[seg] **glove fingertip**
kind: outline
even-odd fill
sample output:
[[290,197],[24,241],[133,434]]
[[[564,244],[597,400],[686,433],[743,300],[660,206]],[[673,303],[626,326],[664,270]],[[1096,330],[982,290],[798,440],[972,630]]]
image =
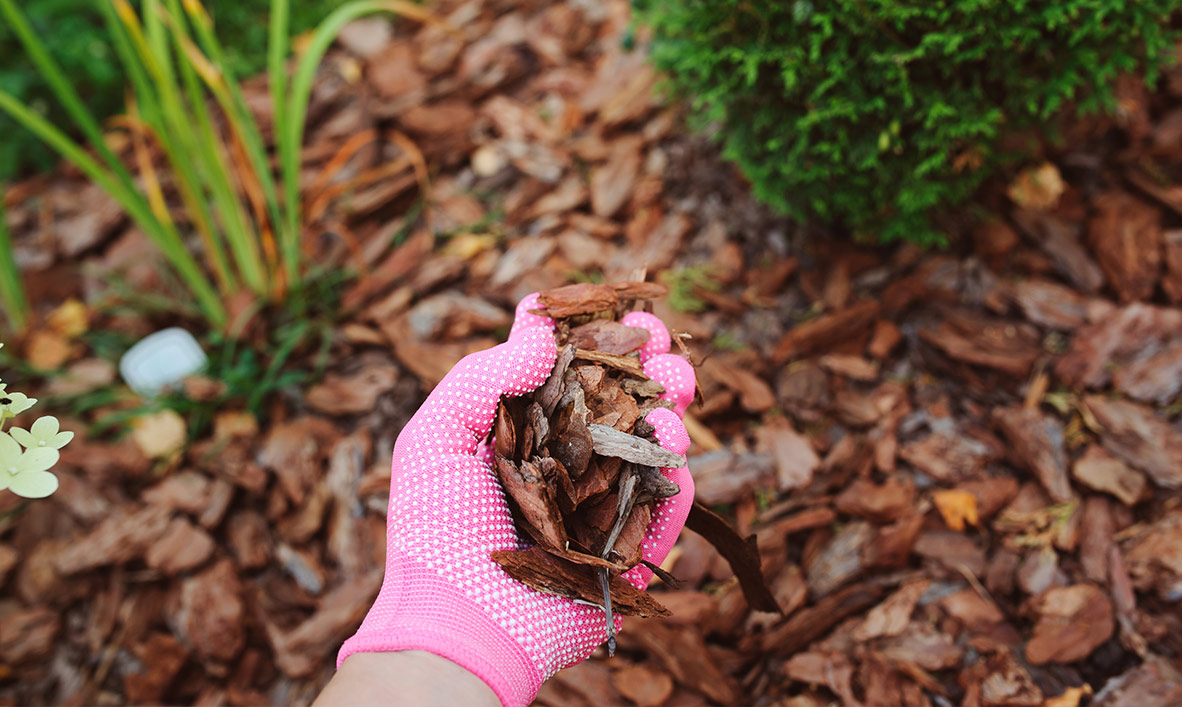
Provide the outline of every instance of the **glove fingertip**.
[[510,337],[520,331],[535,328],[552,331],[555,325],[554,320],[550,317],[534,314],[529,310],[540,309],[539,293],[535,292],[528,295],[517,304],[515,311],[514,321],[511,328]]
[[668,353],[672,342],[668,330],[662,321],[653,314],[645,312],[630,312],[621,319],[621,324],[632,327],[642,328],[648,331],[650,335],[649,341],[637,351],[642,362],[646,362],[656,356]]
[[684,415],[689,405],[693,402],[696,385],[696,377],[692,364],[680,356],[672,354],[662,354],[652,358],[642,366],[645,374],[665,387],[666,391],[660,398],[668,400],[674,404],[674,410],[679,417]]
[[514,373],[504,393],[510,395],[519,395],[535,390],[547,379],[553,369],[557,355],[557,345],[552,331],[547,328],[529,327],[512,333],[508,342],[509,354],[512,358],[511,369]]
[[675,412],[664,408],[658,408],[651,411],[645,418],[648,423],[654,427],[657,440],[662,447],[679,455],[684,455],[688,449],[691,441],[684,424]]

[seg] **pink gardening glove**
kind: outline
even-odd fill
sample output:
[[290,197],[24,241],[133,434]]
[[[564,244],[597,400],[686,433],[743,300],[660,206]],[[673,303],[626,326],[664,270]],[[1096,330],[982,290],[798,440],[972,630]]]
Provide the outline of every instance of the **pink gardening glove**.
[[[509,577],[490,558],[490,552],[521,548],[503,492],[482,442],[489,434],[501,395],[517,396],[536,389],[548,376],[557,357],[552,320],[526,311],[538,307],[535,294],[520,302],[508,342],[465,358],[452,369],[402,431],[394,448],[387,528],[387,558],[383,587],[357,633],[345,642],[338,655],[338,667],[352,653],[422,650],[450,659],[485,681],[505,705],[525,705],[532,701],[543,681],[560,669],[584,660],[607,638],[603,610],[535,591]],[[647,374],[664,385],[677,413],[658,408],[647,416],[661,445],[683,455],[690,442],[680,418],[695,395],[694,371],[685,359],[667,353],[671,339],[663,324],[650,314],[630,313],[623,323],[648,329],[653,336],[640,353]],[[682,489],[677,496],[657,502],[643,546],[644,559],[659,565],[673,546],[692,505],[693,483],[687,468],[661,470]],[[653,573],[640,565],[624,575],[635,587],[646,587]]]

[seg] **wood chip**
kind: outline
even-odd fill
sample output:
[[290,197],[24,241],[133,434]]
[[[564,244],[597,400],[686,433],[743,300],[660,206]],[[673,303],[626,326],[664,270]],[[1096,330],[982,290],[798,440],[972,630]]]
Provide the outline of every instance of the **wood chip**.
[[612,673],[612,682],[620,692],[638,707],[657,707],[665,702],[673,692],[674,684],[669,675],[645,664],[625,667]]
[[[598,578],[593,568],[561,559],[536,547],[521,551],[494,551],[491,556],[510,576],[537,590],[602,606],[603,601]],[[611,598],[613,610],[623,615],[644,617],[668,616],[669,612],[657,600],[617,576],[610,580]],[[553,577],[562,577],[567,581],[557,582]]]
[[624,372],[641,380],[649,380],[638,359],[630,356],[625,356],[584,349],[575,349],[575,359],[602,364]]
[[50,653],[61,626],[61,617],[48,607],[33,607],[26,609],[19,609],[7,611],[0,622],[0,658],[7,663],[16,664],[45,659]]
[[610,354],[623,355],[630,353],[647,343],[651,335],[645,328],[626,326],[614,321],[603,319],[597,319],[571,329],[568,335],[567,343],[579,349],[594,350]]
[[1110,494],[1129,506],[1133,505],[1145,495],[1146,487],[1146,480],[1144,475],[1128,466],[1121,460],[1113,456],[1101,447],[1093,445],[1088,448],[1084,455],[1073,464],[1072,474],[1076,480],[1094,490]]
[[818,362],[821,367],[830,372],[853,380],[864,381],[876,381],[879,375],[878,364],[858,356],[839,354],[830,354],[820,358]]
[[1109,399],[1102,396],[1088,396],[1084,402],[1100,426],[1101,441],[1108,450],[1134,467],[1143,471],[1158,485],[1170,489],[1182,487],[1182,434],[1159,418],[1147,407],[1127,401]]
[[862,521],[856,521],[844,525],[819,551],[807,558],[805,564],[806,577],[811,594],[819,598],[829,594],[858,575],[863,570],[863,549],[873,539],[873,530],[869,523]]
[[733,705],[741,702],[739,687],[731,676],[723,670],[707,645],[702,632],[698,627],[644,620],[632,622],[628,630],[622,634],[622,638],[635,642],[636,646],[652,655],[666,668],[679,684],[686,685],[719,704]]
[[560,551],[566,548],[567,537],[560,509],[539,468],[527,460],[518,465],[503,457],[496,457],[496,468],[500,481],[524,518],[533,539],[548,549]]
[[1093,202],[1095,213],[1088,223],[1088,241],[1096,255],[1096,259],[1111,285],[1122,302],[1148,299],[1155,290],[1161,263],[1162,235],[1159,210],[1123,192],[1110,192],[1097,196]]
[[708,540],[730,564],[750,605],[758,610],[780,612],[780,607],[768,588],[762,572],[756,536],[741,538],[722,518],[699,503],[695,503],[692,507],[685,526]]
[[202,657],[225,661],[234,659],[242,649],[245,641],[245,606],[241,598],[241,585],[230,560],[222,560],[205,571],[187,578],[177,589],[170,601],[169,622],[179,637]]
[[826,314],[796,327],[781,338],[772,355],[773,361],[779,364],[785,363],[794,358],[804,356],[854,337],[865,330],[865,327],[877,317],[882,307],[877,301],[863,300],[843,310],[830,314]]
[[812,606],[797,612],[786,621],[763,636],[761,643],[762,650],[771,655],[786,657],[793,655],[827,632],[842,620],[875,604],[882,595],[882,588],[867,584],[859,584],[847,587],[821,599]]
[[970,364],[994,369],[1010,375],[1023,377],[1029,374],[1036,360],[1041,354],[1040,338],[1026,325],[1016,325],[1011,322],[994,321],[975,316],[963,316],[955,320],[950,319],[940,322],[936,327],[920,330],[920,337],[954,359]]
[[1112,605],[1105,593],[1093,585],[1079,584],[1051,589],[1036,599],[1034,607],[1039,617],[1033,633],[1026,646],[1026,657],[1033,664],[1038,665],[1050,662],[1071,663],[1084,659],[1111,636],[1115,627]]
[[617,292],[609,285],[581,283],[541,292],[538,299],[540,307],[535,313],[559,319],[595,313],[614,309],[618,301]]
[[1047,328],[1072,331],[1086,323],[1089,311],[1089,299],[1071,288],[1049,281],[1032,278],[1020,280],[1012,284],[1009,291],[1011,297],[1031,322]]
[[1052,261],[1056,270],[1062,274],[1080,290],[1089,294],[1097,292],[1104,285],[1104,274],[1091,255],[1080,243],[1080,227],[1048,212],[1019,209],[1014,212],[1014,221],[1027,238],[1047,255]]
[[796,432],[785,418],[772,418],[759,431],[774,459],[777,471],[777,484],[779,489],[783,491],[806,486],[811,481],[816,470],[820,467],[821,461],[808,438]]
[[644,440],[631,434],[603,425],[591,423],[587,426],[592,438],[594,451],[602,456],[614,457],[645,466],[672,468],[680,468],[686,465],[685,457],[673,453],[656,444]]
[[194,526],[183,518],[174,518],[164,532],[147,550],[145,560],[148,566],[162,571],[167,574],[176,574],[193,568],[203,563],[213,552],[215,545],[213,539],[201,529]]
[[307,393],[306,400],[312,408],[329,415],[362,414],[373,410],[379,397],[393,388],[398,377],[397,368],[390,364],[382,363],[373,363],[350,375],[328,375],[323,382],[312,387]]
[[1011,444],[1012,457],[1016,463],[1029,469],[1034,473],[1055,502],[1068,502],[1073,496],[1068,477],[1065,440],[1062,424],[1055,418],[1041,414],[1038,410],[1019,406],[994,409],[993,420]]
[[1108,384],[1114,368],[1118,368],[1138,353],[1158,350],[1182,329],[1182,310],[1134,303],[1124,307],[1109,311],[1094,322],[1077,330],[1067,351],[1054,364],[1055,374],[1071,386],[1097,388]]
[[119,511],[107,518],[83,538],[71,544],[70,548],[58,555],[55,561],[56,569],[66,576],[105,565],[124,563],[138,557],[164,533],[169,524],[170,514],[167,509],[157,506],[149,506],[136,511]]
[[842,513],[863,517],[878,522],[889,522],[897,519],[913,506],[915,495],[914,485],[898,479],[892,478],[880,485],[865,479],[857,479],[838,495],[835,501],[835,507]]
[[1113,383],[1117,390],[1132,398],[1143,402],[1164,405],[1175,399],[1182,390],[1182,341],[1174,341],[1162,350],[1141,352],[1125,365],[1119,367],[1113,374]]

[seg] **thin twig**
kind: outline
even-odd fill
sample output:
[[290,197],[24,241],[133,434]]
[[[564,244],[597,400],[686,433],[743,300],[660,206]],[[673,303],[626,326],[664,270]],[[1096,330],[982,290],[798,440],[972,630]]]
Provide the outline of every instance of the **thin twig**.
[[604,596],[604,607],[606,620],[607,634],[607,648],[609,657],[614,656],[614,652],[616,647],[616,641],[608,575],[607,569],[602,567],[598,569],[598,573]]
[[[607,558],[614,548],[615,543],[630,513],[636,498],[635,490],[639,476],[634,466],[629,464],[620,477],[616,519],[606,541],[601,556],[603,560]],[[597,570],[603,592],[607,637],[607,646],[609,657],[614,655],[616,644],[615,632],[610,593],[609,579],[607,569],[602,567]]]
[[631,513],[636,497],[635,490],[639,476],[636,471],[634,466],[628,465],[620,478],[619,492],[617,507],[617,516],[605,543],[601,556],[602,559],[607,559],[613,549],[617,539]]

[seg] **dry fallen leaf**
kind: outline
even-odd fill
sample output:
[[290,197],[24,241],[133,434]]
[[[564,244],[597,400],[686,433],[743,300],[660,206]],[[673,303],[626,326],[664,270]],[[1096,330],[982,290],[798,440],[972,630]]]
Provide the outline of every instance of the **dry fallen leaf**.
[[53,371],[62,367],[70,357],[71,347],[67,337],[53,331],[42,330],[33,332],[30,336],[25,346],[25,357],[27,361],[33,368],[44,371]]
[[160,458],[168,456],[182,449],[187,437],[186,421],[175,411],[170,408],[142,416],[136,419],[132,427],[132,438],[147,458]]
[[53,310],[47,317],[48,328],[68,339],[73,339],[87,331],[89,314],[86,305],[74,298],[70,298]]
[[213,436],[215,440],[225,440],[240,437],[252,437],[258,434],[259,430],[258,420],[253,414],[247,411],[224,411],[215,415]]
[[1039,166],[1023,170],[1008,187],[1007,194],[1018,207],[1039,211],[1052,209],[1056,206],[1065,188],[1065,184],[1057,167],[1053,163],[1047,162]]
[[963,531],[966,523],[975,526],[979,523],[976,497],[970,492],[959,489],[935,490],[931,496],[946,525],[952,530]]

